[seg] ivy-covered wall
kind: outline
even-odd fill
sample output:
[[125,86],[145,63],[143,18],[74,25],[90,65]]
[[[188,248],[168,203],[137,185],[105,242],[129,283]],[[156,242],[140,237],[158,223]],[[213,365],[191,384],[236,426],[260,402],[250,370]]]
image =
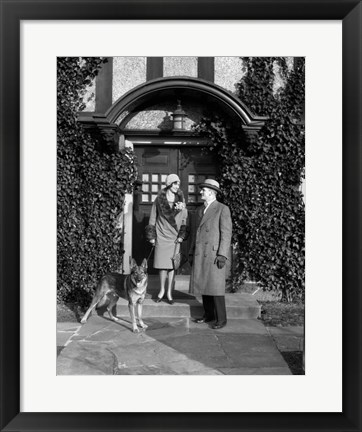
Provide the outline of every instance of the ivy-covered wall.
[[[299,59],[294,68],[289,68],[285,58],[248,58],[243,58],[245,74],[237,86],[239,98],[256,114],[269,117],[259,134],[252,139],[244,134],[240,127],[212,114],[200,122],[196,130],[210,139],[213,144],[211,151],[217,152],[221,174],[219,179],[224,192],[223,201],[230,207],[233,220],[233,238],[235,257],[234,288],[243,280],[250,279],[257,281],[264,289],[280,291],[283,300],[291,300],[296,297],[303,297],[305,284],[305,209],[300,186],[304,177],[305,131],[303,118],[305,94],[304,70],[305,66],[304,59]],[[285,84],[276,90],[274,85],[275,79],[274,72],[276,64]]]
[[58,299],[82,306],[88,305],[94,288],[99,277],[106,272],[119,270],[122,263],[122,212],[125,193],[132,192],[133,184],[136,178],[136,171],[133,151],[126,149],[116,151],[99,137],[95,140],[77,121],[78,112],[84,108],[84,95],[88,86],[94,79],[104,60],[100,58],[90,58],[62,57],[57,60],[57,240],[57,267]]

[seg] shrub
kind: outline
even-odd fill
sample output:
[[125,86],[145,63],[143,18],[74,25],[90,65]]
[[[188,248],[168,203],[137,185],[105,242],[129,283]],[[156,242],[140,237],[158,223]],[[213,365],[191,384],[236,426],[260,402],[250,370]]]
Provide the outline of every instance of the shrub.
[[[304,297],[304,256],[305,250],[304,219],[304,205],[300,187],[304,174],[304,125],[300,120],[303,114],[304,104],[304,59],[300,60],[294,69],[288,70],[284,59],[274,58],[243,58],[246,70],[246,74],[238,85],[238,97],[257,114],[269,117],[256,138],[246,136],[240,126],[228,124],[224,118],[212,116],[202,119],[196,130],[210,139],[212,143],[210,151],[216,152],[220,163],[220,184],[224,192],[222,200],[230,207],[233,220],[233,240],[235,260],[233,282],[234,290],[244,279],[251,279],[258,282],[264,289],[282,291],[282,300],[292,300],[295,296]],[[275,92],[273,88],[274,82],[274,72],[276,63],[286,85]]]
[[78,112],[85,108],[83,98],[87,87],[97,75],[98,71],[105,59],[99,58],[58,58],[57,67],[57,237],[57,267],[58,299],[65,302],[76,303],[81,306],[88,304],[97,280],[105,272],[118,270],[122,263],[122,212],[125,193],[131,192],[136,175],[133,151],[126,149],[116,152],[100,139],[92,136],[77,122]]

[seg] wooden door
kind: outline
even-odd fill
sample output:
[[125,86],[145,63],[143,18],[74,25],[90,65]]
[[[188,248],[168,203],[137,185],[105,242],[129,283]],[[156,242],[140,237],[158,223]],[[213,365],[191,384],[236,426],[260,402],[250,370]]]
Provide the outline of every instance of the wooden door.
[[[134,194],[133,230],[132,235],[132,255],[139,264],[143,258],[148,257],[151,247],[145,238],[145,228],[149,221],[152,204],[160,189],[164,187],[166,176],[171,173],[175,173],[179,175],[181,182],[181,188],[185,195],[189,217],[191,231],[189,239],[182,244],[182,252],[188,255],[191,237],[195,231],[195,220],[194,216],[196,208],[203,204],[200,198],[198,184],[208,178],[215,178],[216,172],[216,164],[212,157],[204,153],[201,148],[193,147],[163,147],[150,146],[135,148],[137,159],[140,183],[143,183]],[[149,273],[154,274],[158,272],[153,269],[153,253],[149,261]],[[178,273],[184,274],[190,274],[190,267],[187,263]]]
[[[136,259],[137,263],[141,263],[143,258],[147,258],[151,250],[151,246],[145,237],[145,228],[148,224],[153,201],[156,198],[159,191],[165,184],[165,180],[168,174],[173,173],[177,173],[178,163],[178,150],[174,148],[147,146],[149,147],[136,147],[135,151],[137,158],[137,162],[139,175],[139,179],[142,184],[134,194],[132,245],[132,257]],[[152,254],[149,260],[149,274],[155,274],[156,272],[153,268],[153,258],[154,254]]]
[[[195,215],[197,208],[203,205],[203,201],[201,201],[198,185],[203,182],[206,178],[215,178],[217,173],[217,165],[213,156],[203,148],[197,147],[187,147],[179,149],[179,174],[181,182],[181,187],[184,192],[189,216],[190,235],[187,241],[183,242],[182,247],[182,253],[189,254],[191,239],[196,230],[195,225]],[[180,271],[181,274],[190,274],[191,267],[187,263]]]

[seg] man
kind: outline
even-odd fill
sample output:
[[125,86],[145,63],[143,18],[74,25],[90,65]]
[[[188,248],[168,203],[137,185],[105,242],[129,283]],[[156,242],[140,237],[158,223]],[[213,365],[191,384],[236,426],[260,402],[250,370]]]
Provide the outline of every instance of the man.
[[206,179],[205,182],[199,185],[201,198],[204,202],[204,206],[197,211],[196,218],[196,233],[193,237],[189,254],[189,259],[192,269],[190,280],[190,293],[198,292],[202,294],[202,298],[204,310],[204,316],[196,320],[197,323],[201,323],[215,321],[212,329],[222,329],[227,323],[225,300],[226,262],[230,252],[231,237],[232,231],[232,224],[229,207],[217,201],[216,196],[220,192],[219,183],[212,179]]

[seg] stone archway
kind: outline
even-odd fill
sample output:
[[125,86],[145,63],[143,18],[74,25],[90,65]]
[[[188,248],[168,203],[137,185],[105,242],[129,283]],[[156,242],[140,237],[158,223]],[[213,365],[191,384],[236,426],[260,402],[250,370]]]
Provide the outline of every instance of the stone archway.
[[149,81],[134,88],[117,100],[107,111],[104,116],[110,124],[115,123],[120,115],[125,111],[131,111],[149,100],[156,98],[158,93],[170,90],[175,92],[188,91],[193,91],[206,96],[217,101],[220,105],[224,105],[229,110],[236,114],[243,126],[247,128],[260,129],[267,118],[254,115],[239,99],[227,90],[208,81],[197,78],[187,77],[166,77]]
[[192,92],[208,98],[218,104],[218,105],[231,113],[239,119],[243,128],[247,133],[258,131],[264,124],[266,117],[256,116],[251,111],[241,100],[227,90],[213,83],[199,78],[187,77],[165,77],[148,81],[132,89],[121,97],[104,113],[79,113],[79,120],[85,127],[90,129],[99,133],[108,140],[111,140],[115,133],[120,131],[116,120],[125,112],[135,110],[151,99],[155,99],[160,94],[168,91],[176,94],[180,92]]

